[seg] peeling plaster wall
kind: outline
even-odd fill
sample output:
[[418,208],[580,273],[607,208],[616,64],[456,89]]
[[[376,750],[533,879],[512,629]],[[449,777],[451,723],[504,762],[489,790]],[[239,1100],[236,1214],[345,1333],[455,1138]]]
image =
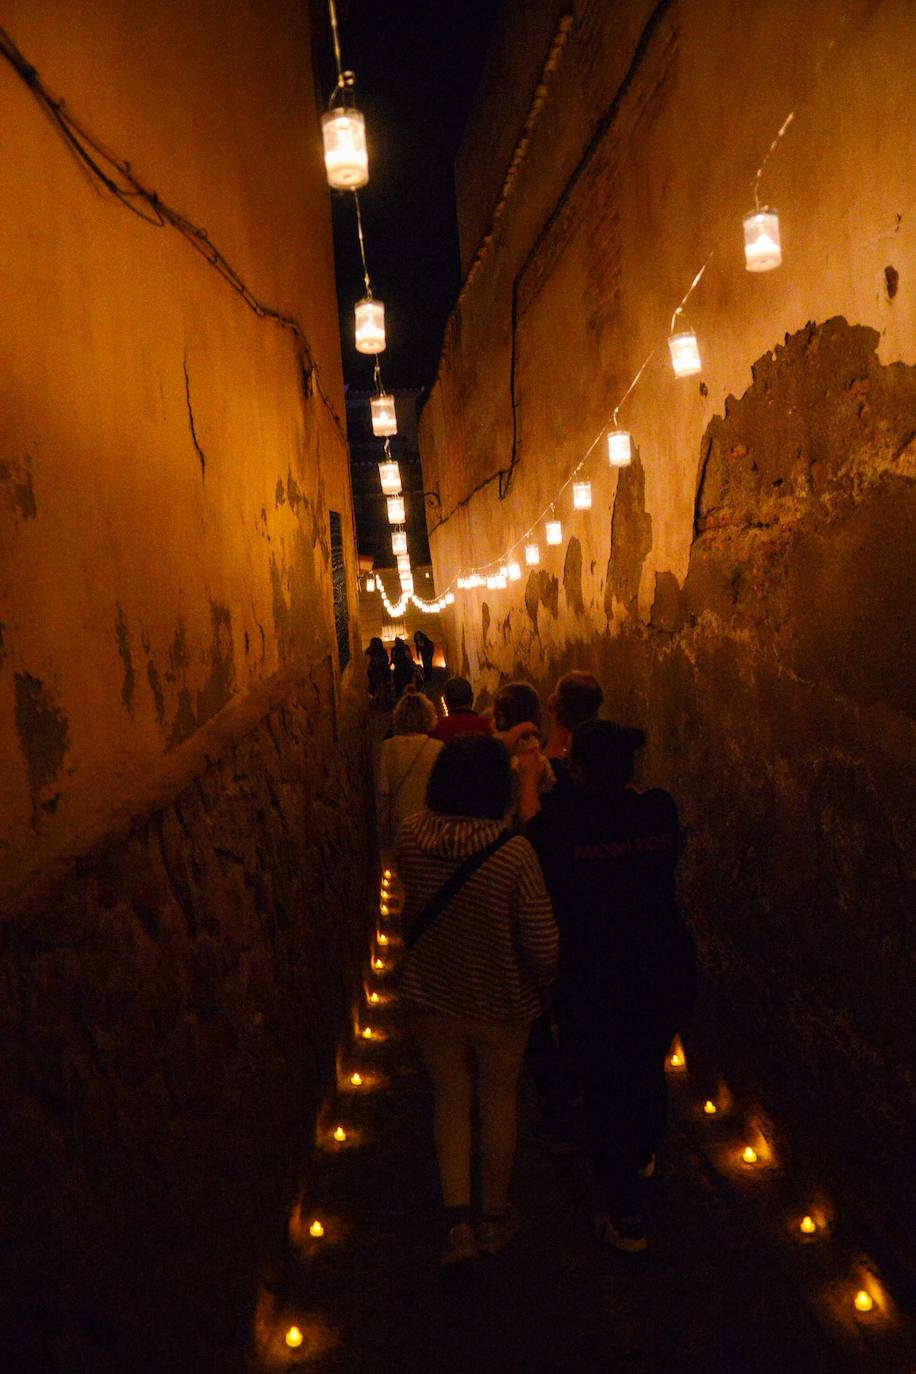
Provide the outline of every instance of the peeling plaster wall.
[[[589,446],[593,509],[573,515],[568,488],[558,503],[564,543],[549,550],[538,527],[542,564],[503,592],[464,593],[445,616],[451,662],[471,676],[485,701],[501,681],[518,674],[535,682],[545,699],[559,671],[592,666],[605,684],[608,715],[645,725],[644,781],[669,786],[681,802],[688,836],[682,891],[703,955],[708,981],[693,1029],[693,1066],[711,1087],[722,1072],[772,1120],[799,1173],[827,1182],[907,1250],[916,1220],[907,1163],[916,1148],[913,831],[916,405],[916,224],[910,152],[916,140],[914,8],[903,0],[749,7],[684,0],[639,7],[582,0],[506,204],[449,324],[437,382],[423,413],[420,439],[426,480],[441,491],[444,520],[430,535],[437,587],[516,548]],[[740,217],[753,203],[753,176],[790,110],[796,117],[765,167],[759,195],[781,211],[785,264],[764,277],[744,272]],[[703,355],[702,377],[676,381],[665,348],[672,313],[703,263],[707,271],[686,307]],[[646,358],[645,372],[619,413],[636,446],[629,469],[609,470],[604,439],[613,409]],[[463,159],[469,207],[476,205],[472,160]],[[497,85],[478,96],[477,109],[498,106]]]
[[[372,904],[368,753],[352,520],[329,213],[305,7],[288,1],[161,3],[146,9],[118,0],[73,8],[13,1],[2,22],[44,82],[93,137],[202,231],[258,301],[298,321],[303,337],[258,313],[174,228],[146,223],[89,178],[25,83],[0,59],[3,128],[0,247],[7,277],[0,337],[0,1069],[4,1110],[0,1146],[0,1365],[11,1370],[242,1370],[259,1279],[278,1276],[288,1208],[300,1183],[319,1107],[334,1078],[335,1046],[346,1032]],[[329,512],[340,512],[349,600],[349,666],[341,667],[334,621]]]

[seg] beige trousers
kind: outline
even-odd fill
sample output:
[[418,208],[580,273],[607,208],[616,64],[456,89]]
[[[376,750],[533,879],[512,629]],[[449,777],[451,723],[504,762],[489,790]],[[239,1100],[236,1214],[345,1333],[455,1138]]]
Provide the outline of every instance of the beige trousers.
[[481,1211],[495,1216],[505,1210],[516,1148],[517,1089],[523,1056],[530,1030],[530,1021],[479,1020],[447,1015],[414,1004],[411,1008],[411,1026],[433,1083],[435,1107],[435,1142],[445,1208],[471,1205],[471,1120],[475,1089],[480,1116]]

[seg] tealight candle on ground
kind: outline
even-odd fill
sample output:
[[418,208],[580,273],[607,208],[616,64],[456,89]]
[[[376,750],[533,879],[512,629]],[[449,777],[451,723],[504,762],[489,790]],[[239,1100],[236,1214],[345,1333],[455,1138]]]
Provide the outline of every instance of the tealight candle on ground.
[[381,1000],[379,994],[374,991],[370,994],[369,999],[370,1003],[374,1004],[378,1004]]
[[347,1134],[342,1125],[338,1124],[333,1133],[333,1138],[339,1142],[344,1142],[347,1138]]
[[682,1052],[678,1050],[674,1050],[670,1056],[669,1060],[669,1064],[672,1069],[683,1069],[685,1066],[685,1060]]
[[752,1146],[748,1145],[743,1150],[741,1156],[743,1162],[747,1164],[753,1164],[757,1162],[758,1158],[757,1153]]
[[312,1237],[317,1238],[323,1237],[325,1233],[325,1229],[320,1220],[316,1218],[312,1222],[309,1228],[309,1233]]
[[708,1115],[713,1115],[717,1113],[718,1109],[715,1103],[711,1100],[707,1099],[704,1104],[704,1112]]
[[383,875],[386,880],[391,878],[392,874],[391,870],[388,868],[384,868]]
[[358,1087],[362,1085],[363,1081],[361,1074],[359,1072],[355,1072],[350,1075],[349,1083],[353,1086]]
[[300,1329],[294,1325],[289,1328],[285,1335],[285,1342],[287,1346],[294,1349],[300,1347],[303,1342],[303,1335]]
[[369,1040],[373,1039],[375,1034],[372,1028],[367,1026],[361,1031],[362,1038]]
[[376,973],[384,972],[385,966],[384,960],[378,957],[373,960],[372,967]]
[[866,1290],[862,1289],[856,1292],[854,1300],[854,1305],[857,1311],[863,1313],[869,1312],[873,1309],[874,1303],[873,1298]]
[[389,913],[389,906],[383,902],[380,906],[380,911],[383,916],[387,916]]
[[799,1228],[801,1232],[807,1235],[813,1234],[817,1231],[817,1226],[811,1215],[805,1215],[799,1224]]
[[377,936],[378,944],[383,947],[390,944],[389,937],[383,932],[379,932]]

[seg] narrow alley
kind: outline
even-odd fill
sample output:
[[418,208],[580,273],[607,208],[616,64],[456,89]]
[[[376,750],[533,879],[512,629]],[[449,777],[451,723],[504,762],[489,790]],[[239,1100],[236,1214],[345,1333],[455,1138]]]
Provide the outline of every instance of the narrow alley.
[[912,0],[554,0],[7,0],[0,25],[0,1131],[0,1374],[901,1374],[916,1374],[916,767],[916,31]]

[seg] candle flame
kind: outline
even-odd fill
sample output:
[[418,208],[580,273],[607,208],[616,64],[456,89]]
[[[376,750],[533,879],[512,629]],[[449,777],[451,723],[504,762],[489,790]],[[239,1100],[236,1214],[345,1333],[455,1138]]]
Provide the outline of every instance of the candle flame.
[[715,1103],[711,1100],[706,1100],[704,1107],[704,1112],[709,1115],[716,1114],[718,1109]]
[[383,947],[389,945],[389,937],[383,932],[378,932],[378,944]]
[[362,1077],[358,1072],[354,1072],[350,1077],[350,1083],[354,1086],[361,1086],[363,1081]]
[[742,1155],[742,1159],[745,1163],[752,1164],[757,1162],[758,1157],[756,1151],[749,1145],[744,1148]]
[[868,1312],[872,1310],[874,1304],[871,1296],[866,1290],[859,1290],[856,1294],[854,1300],[854,1304],[857,1310],[861,1312]]
[[373,1038],[374,1033],[371,1027],[367,1026],[363,1030],[361,1034],[364,1039],[369,1040]]
[[347,1137],[344,1129],[342,1125],[338,1125],[333,1133],[334,1139],[339,1142],[345,1141]]
[[670,1058],[670,1063],[673,1068],[679,1068],[684,1066],[684,1058],[679,1052],[675,1051]]
[[316,1218],[312,1222],[309,1229],[310,1235],[316,1238],[322,1237],[326,1231],[320,1220]]
[[813,1234],[817,1229],[816,1224],[811,1216],[807,1215],[803,1217],[800,1223],[800,1230],[806,1234]]
[[382,915],[389,915],[389,909],[387,905],[383,902],[380,907],[380,911]]
[[297,1348],[301,1346],[303,1342],[303,1335],[300,1329],[294,1325],[287,1330],[285,1337],[286,1345],[291,1348]]
[[380,998],[378,993],[373,991],[370,995],[370,1003],[376,1004],[380,1002]]

